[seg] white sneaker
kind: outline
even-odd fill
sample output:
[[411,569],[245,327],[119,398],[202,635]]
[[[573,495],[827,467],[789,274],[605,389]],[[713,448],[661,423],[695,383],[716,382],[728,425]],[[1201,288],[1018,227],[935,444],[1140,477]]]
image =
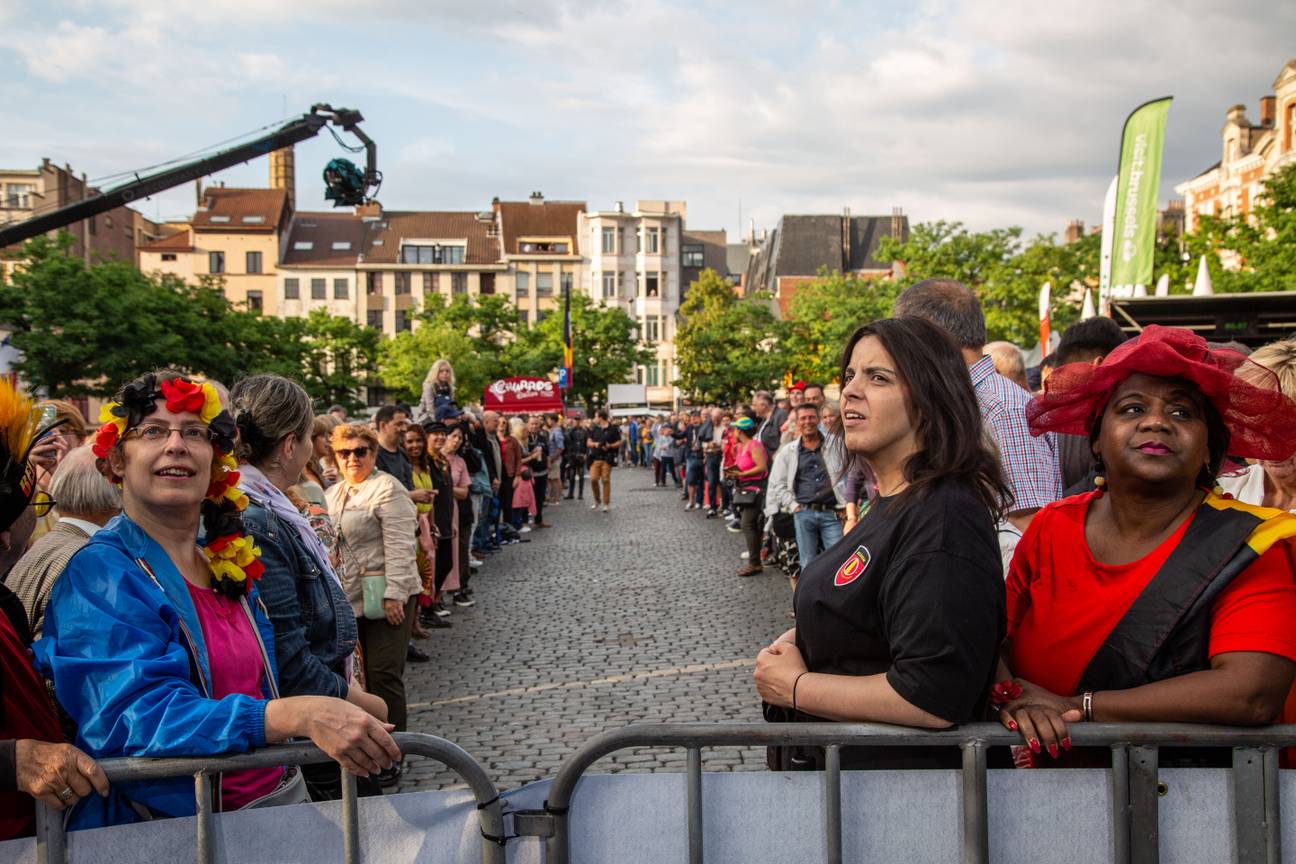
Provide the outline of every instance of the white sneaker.
[[483,566],[484,562],[475,558],[470,557],[469,562],[471,568],[475,569],[479,568]]
[[686,504],[685,511],[691,511],[694,509],[694,505],[691,501],[690,503]]
[[746,550],[740,554],[740,559],[743,560],[748,560],[749,558],[749,554]]
[[593,510],[598,510],[600,505],[597,503],[595,503],[591,505],[590,509]]
[[524,525],[519,529],[519,533],[525,534],[526,533],[531,533],[531,529],[529,525]]
[[608,505],[604,505],[602,509],[603,512],[606,513],[610,512],[610,506]]

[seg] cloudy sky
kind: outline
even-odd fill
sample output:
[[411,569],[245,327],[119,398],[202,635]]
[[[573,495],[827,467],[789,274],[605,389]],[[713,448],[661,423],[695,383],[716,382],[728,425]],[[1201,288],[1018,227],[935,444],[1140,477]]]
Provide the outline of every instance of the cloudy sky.
[[[362,110],[386,179],[379,199],[392,209],[485,209],[494,195],[518,201],[534,190],[608,209],[618,200],[686,199],[691,227],[739,230],[739,216],[770,228],[784,212],[888,213],[899,205],[916,220],[958,219],[978,229],[1018,224],[1032,232],[1061,232],[1071,217],[1097,222],[1127,112],[1146,99],[1173,93],[1161,197],[1220,158],[1219,132],[1227,107],[1241,101],[1256,120],[1258,100],[1296,49],[1296,3],[1267,0],[1091,0],[1085,3],[1016,2],[715,2],[711,0],[458,0],[314,0],[0,0],[0,80],[5,81],[0,166],[33,167],[44,155],[97,178],[166,161],[295,115],[321,100]],[[298,146],[298,206],[324,208],[320,170],[340,150],[325,136]],[[193,210],[189,185],[140,205],[150,217],[183,217]],[[265,160],[217,175],[229,185],[265,185]]]

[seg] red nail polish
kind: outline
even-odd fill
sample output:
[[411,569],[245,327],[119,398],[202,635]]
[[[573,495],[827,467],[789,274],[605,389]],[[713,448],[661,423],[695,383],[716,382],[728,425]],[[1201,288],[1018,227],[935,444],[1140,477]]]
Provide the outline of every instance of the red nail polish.
[[1030,748],[1033,752],[1037,754],[1041,753],[1041,749],[1040,742],[1036,738],[1031,738],[1028,742]]
[[1071,749],[1071,740],[1067,737],[1062,740],[1062,746],[1064,750],[1069,752]]
[[1050,756],[1055,759],[1058,758],[1059,753],[1058,744],[1052,744],[1047,747]]
[[1007,727],[1012,731],[1017,731],[1018,727],[1017,723],[1010,719],[1007,722]]

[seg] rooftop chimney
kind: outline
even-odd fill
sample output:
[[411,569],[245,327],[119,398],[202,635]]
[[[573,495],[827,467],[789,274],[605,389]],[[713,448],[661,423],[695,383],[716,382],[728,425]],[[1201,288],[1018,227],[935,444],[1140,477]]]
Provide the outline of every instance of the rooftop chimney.
[[620,213],[624,213],[624,202],[618,200],[615,204],[615,212]]
[[544,202],[544,197],[541,191],[533,191],[530,196],[530,203],[534,205],[542,205]]
[[366,202],[356,206],[355,213],[363,221],[367,222],[372,221],[376,221],[382,217],[382,208],[380,202],[375,200]]
[[270,188],[285,190],[287,194],[287,199],[290,210],[295,209],[295,162],[294,149],[292,145],[270,153],[269,160],[269,180]]
[[851,271],[851,215],[849,207],[844,207],[841,222],[841,245],[842,255],[841,270],[843,273]]
[[891,218],[891,236],[898,240],[904,241],[904,218],[903,209],[898,206],[893,206]]
[[1259,104],[1259,121],[1261,126],[1274,126],[1276,117],[1276,98],[1273,94],[1261,98]]
[[1077,219],[1072,219],[1069,223],[1064,236],[1064,242],[1068,244],[1076,242],[1084,237],[1084,224],[1083,220]]

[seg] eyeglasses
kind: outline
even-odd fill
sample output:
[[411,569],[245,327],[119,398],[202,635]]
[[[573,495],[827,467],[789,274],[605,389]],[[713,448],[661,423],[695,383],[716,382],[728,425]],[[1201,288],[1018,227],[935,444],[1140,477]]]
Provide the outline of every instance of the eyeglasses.
[[124,437],[133,435],[143,441],[153,444],[159,444],[168,440],[173,432],[178,432],[185,444],[210,444],[213,438],[213,433],[208,426],[201,424],[188,424],[176,427],[160,424],[152,423],[138,426],[128,431]]
[[372,449],[367,446],[363,446],[350,449],[338,449],[333,452],[339,460],[346,460],[350,458],[354,455],[356,459],[364,459],[368,457]]
[[57,503],[45,490],[36,492],[28,506],[33,507],[36,518],[44,518],[53,508]]

